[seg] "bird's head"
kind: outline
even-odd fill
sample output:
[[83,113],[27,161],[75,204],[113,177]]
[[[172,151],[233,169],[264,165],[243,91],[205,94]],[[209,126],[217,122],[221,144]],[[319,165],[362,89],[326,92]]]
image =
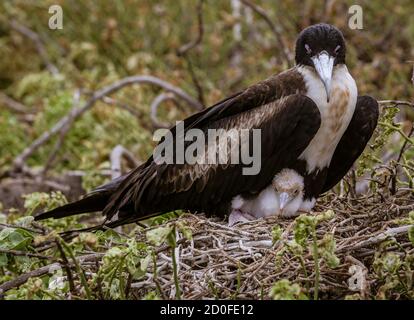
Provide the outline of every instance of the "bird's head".
[[299,209],[301,205],[303,200],[304,190],[304,180],[302,176],[298,174],[295,170],[289,169],[283,169],[273,178],[272,185],[276,192],[279,203],[280,214],[282,214],[285,216],[291,216],[295,214]]
[[309,66],[315,69],[323,83],[329,100],[329,96],[331,84],[332,74],[335,66],[345,64],[345,59],[346,51],[345,40],[341,31],[337,28],[331,25],[323,23],[313,25],[305,29],[300,33],[296,43],[295,56],[296,64]]

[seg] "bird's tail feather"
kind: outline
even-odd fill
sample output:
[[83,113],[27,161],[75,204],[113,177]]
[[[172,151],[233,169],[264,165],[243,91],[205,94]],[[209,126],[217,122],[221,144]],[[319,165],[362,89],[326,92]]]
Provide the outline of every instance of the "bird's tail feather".
[[91,212],[100,211],[104,208],[108,199],[108,194],[103,193],[95,193],[88,196],[82,199],[62,206],[46,212],[40,214],[35,217],[35,221],[43,220],[49,218],[54,218],[56,219],[66,217],[83,213],[87,213]]
[[35,217],[36,221],[45,219],[50,218],[54,218],[56,219],[70,216],[85,213],[100,211],[104,210],[111,196],[125,178],[127,176],[122,176],[104,185],[99,187],[94,190],[88,195],[82,199],[62,206],[46,212],[40,214]]

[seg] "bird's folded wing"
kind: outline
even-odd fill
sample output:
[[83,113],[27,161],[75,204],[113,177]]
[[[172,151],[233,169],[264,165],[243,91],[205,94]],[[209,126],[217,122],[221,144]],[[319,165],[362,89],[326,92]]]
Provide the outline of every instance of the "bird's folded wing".
[[327,177],[322,192],[326,192],[337,184],[346,174],[364,150],[376,127],[379,114],[378,104],[376,100],[369,96],[359,96],[357,100],[355,111],[348,127],[337,146],[328,169]]
[[[260,161],[260,172],[256,175],[245,175],[242,170],[250,165],[229,163],[213,164],[156,164],[151,157],[141,169],[131,173],[112,196],[110,202],[103,212],[109,217],[120,210],[143,217],[149,214],[177,209],[201,209],[213,208],[219,204],[231,200],[233,196],[238,194],[258,192],[269,184],[274,175],[283,168],[292,165],[309,143],[320,127],[320,113],[314,102],[308,97],[298,94],[290,95],[279,99],[270,85],[252,87],[242,93],[224,101],[222,105],[216,105],[188,121],[187,125],[191,128],[198,128],[205,132],[209,129],[237,130],[249,130],[249,144],[252,151],[252,129],[260,129],[260,144],[261,150],[258,161]],[[219,151],[206,149],[206,153]],[[230,153],[230,144],[227,149]]]

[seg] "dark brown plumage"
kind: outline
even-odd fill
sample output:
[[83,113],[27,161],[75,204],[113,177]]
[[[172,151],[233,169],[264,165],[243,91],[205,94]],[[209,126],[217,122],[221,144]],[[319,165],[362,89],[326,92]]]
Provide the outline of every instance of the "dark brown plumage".
[[[324,168],[309,169],[309,158],[302,157],[303,152],[310,145],[321,126],[322,121],[320,108],[327,108],[327,103],[309,98],[309,91],[323,88],[321,83],[312,83],[313,72],[309,64],[313,63],[302,47],[308,43],[317,43],[316,50],[331,50],[333,55],[337,54],[340,65],[345,60],[345,49],[342,35],[337,35],[338,29],[325,25],[317,25],[302,32],[297,45],[297,60],[298,66],[260,82],[184,120],[185,131],[196,127],[204,132],[210,129],[250,129],[261,129],[261,170],[256,176],[242,175],[243,164],[156,164],[152,156],[143,164],[126,175],[99,188],[81,200],[39,215],[35,219],[57,218],[85,212],[102,211],[111,227],[144,219],[165,212],[181,209],[221,216],[228,214],[230,203],[234,196],[253,197],[270,184],[273,177],[284,168],[292,168],[305,178],[305,198],[311,199],[334,186],[346,173],[364,149],[375,128],[378,116],[378,106],[375,100],[369,97],[359,97],[350,123],[345,131],[341,114],[325,118],[325,126],[330,125],[327,121],[333,117],[332,127],[339,132],[338,125],[343,127],[343,135],[333,152],[324,156],[329,160]],[[342,108],[348,107],[350,91],[345,87],[345,100],[338,100]],[[339,51],[337,42],[344,46]],[[171,131],[174,135],[177,127],[173,127]],[[319,157],[310,152],[310,157]],[[248,144],[252,144],[251,134]],[[337,86],[335,90],[344,90]],[[322,107],[315,103],[323,103]],[[117,213],[117,221],[113,220]],[[318,37],[324,41],[318,42]]]

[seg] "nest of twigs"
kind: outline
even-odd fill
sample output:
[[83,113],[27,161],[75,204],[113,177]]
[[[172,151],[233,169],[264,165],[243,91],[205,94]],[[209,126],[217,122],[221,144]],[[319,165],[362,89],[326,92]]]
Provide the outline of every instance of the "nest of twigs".
[[[176,263],[178,271],[177,276],[182,299],[201,299],[228,298],[253,299],[268,298],[270,290],[274,283],[281,279],[288,279],[313,293],[315,277],[315,260],[310,252],[305,251],[301,260],[288,253],[279,255],[285,244],[294,238],[293,229],[296,221],[274,217],[228,227],[227,223],[196,215],[187,215],[179,218],[194,232],[191,240],[184,239],[177,233]],[[330,268],[321,260],[318,289],[321,297],[335,299],[358,293],[361,298],[368,298],[375,295],[381,283],[377,283],[379,275],[373,275],[373,263],[375,255],[382,251],[399,251],[401,255],[412,255],[414,251],[413,247],[407,236],[410,225],[397,225],[398,218],[406,218],[409,211],[414,209],[412,195],[404,191],[401,195],[389,196],[385,202],[382,196],[381,202],[375,195],[356,199],[342,198],[332,193],[321,199],[312,214],[317,214],[331,208],[335,213],[333,218],[320,224],[316,229],[318,240],[328,233],[333,234],[336,244],[335,252],[340,262],[336,268]],[[173,275],[171,255],[161,248],[158,254],[156,281],[152,272],[148,272],[144,280],[133,282],[131,287],[137,296],[142,296],[150,290],[159,290],[164,298],[176,298],[176,282]],[[275,225],[279,225],[283,231],[281,239],[275,242],[272,236],[272,230]],[[379,246],[389,239],[398,239],[397,243],[389,245],[380,250]]]
[[[276,292],[276,298],[295,298],[342,299],[348,297],[367,299],[374,298],[387,298],[391,299],[410,298],[413,292],[414,249],[409,234],[414,224],[408,217],[414,206],[412,189],[399,189],[395,195],[382,191],[356,198],[330,193],[320,199],[312,212],[307,216],[318,216],[330,210],[334,212],[330,219],[322,220],[314,229],[314,239],[308,237],[304,243],[302,253],[298,255],[287,249],[296,237],[295,231],[300,219],[284,219],[272,217],[228,227],[227,222],[199,215],[186,214],[168,221],[167,225],[184,225],[191,233],[191,238],[177,227],[173,246],[166,241],[156,247],[149,244],[147,233],[160,227],[158,226],[138,230],[129,235],[120,233],[125,237],[150,245],[154,258],[149,263],[143,276],[135,280],[129,274],[126,285],[124,298],[141,299],[154,293],[161,299],[266,299],[272,298],[272,287],[282,279],[288,280],[293,287],[282,287],[282,292]],[[31,271],[0,285],[0,293],[20,286],[32,278],[52,274],[57,267],[66,270],[64,281],[72,280],[72,289],[66,298],[71,299],[72,294],[83,290],[77,267],[69,257]],[[90,285],[102,266],[105,252],[92,252],[77,256],[76,260]],[[333,268],[321,255],[316,259],[311,247],[320,245],[326,235],[332,235],[335,245],[331,249],[338,262]],[[386,254],[391,252],[401,258],[402,263],[390,262],[388,267]],[[379,271],[375,266],[382,257],[384,272]],[[42,254],[50,245],[37,248],[37,253]],[[402,290],[392,291],[393,286],[403,285]],[[275,239],[275,227],[281,232]],[[108,243],[108,249],[115,245]],[[98,286],[96,292],[103,290]]]

